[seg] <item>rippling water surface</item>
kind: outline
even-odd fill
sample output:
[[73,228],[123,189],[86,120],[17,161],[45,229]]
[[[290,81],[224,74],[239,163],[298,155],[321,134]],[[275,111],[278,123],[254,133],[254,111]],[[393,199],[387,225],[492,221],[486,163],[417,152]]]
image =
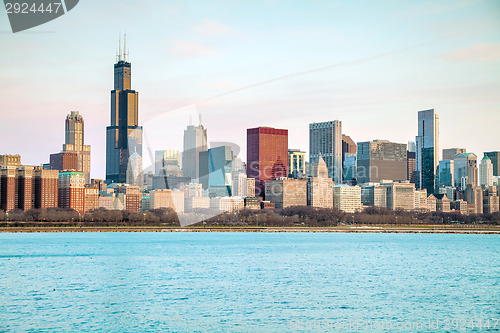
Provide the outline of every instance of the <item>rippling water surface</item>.
[[[332,331],[336,329],[346,331],[460,331],[460,325],[468,331],[499,331],[500,325],[494,318],[500,318],[500,237],[493,235],[373,234],[307,233],[19,233],[0,235],[0,331],[83,331],[136,332],[140,331],[191,332],[221,331],[229,332]],[[484,327],[488,318],[490,328]]]

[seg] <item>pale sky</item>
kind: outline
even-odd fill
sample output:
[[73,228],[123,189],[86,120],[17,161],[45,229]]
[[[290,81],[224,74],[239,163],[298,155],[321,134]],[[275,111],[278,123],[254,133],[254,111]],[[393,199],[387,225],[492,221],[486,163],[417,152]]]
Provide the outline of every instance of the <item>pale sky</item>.
[[277,1],[170,1],[156,0],[142,1],[82,0],[74,9],[58,19],[24,32],[12,34],[5,10],[0,9],[0,154],[21,154],[23,164],[40,164],[49,162],[49,154],[60,152],[64,139],[64,119],[71,110],[79,110],[85,120],[85,143],[92,146],[92,178],[105,178],[105,129],[110,123],[110,92],[113,88],[113,68],[119,33],[126,33],[132,68],[132,88],[139,92],[139,121],[146,135],[143,153],[147,167],[147,149],[181,149],[183,131],[191,119],[197,125],[199,112],[208,131],[208,142],[231,142],[240,145],[242,159],[246,160],[246,128],[268,126],[289,129],[289,148],[308,150],[308,128],[310,123],[337,119],[342,121],[344,134],[350,135],[355,142],[382,139],[403,143],[414,139],[417,132],[417,111],[434,107],[440,116],[440,148],[463,147],[481,157],[484,151],[500,150],[500,1]]

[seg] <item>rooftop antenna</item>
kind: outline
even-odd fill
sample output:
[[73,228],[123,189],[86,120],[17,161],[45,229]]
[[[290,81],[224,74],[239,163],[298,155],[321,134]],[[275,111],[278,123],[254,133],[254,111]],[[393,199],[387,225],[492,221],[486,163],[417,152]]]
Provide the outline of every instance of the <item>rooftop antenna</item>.
[[192,116],[193,115],[189,114],[189,124],[191,127],[192,123]]
[[199,126],[203,125],[202,124],[202,116],[200,111],[199,113]]
[[124,60],[126,63],[126,55],[127,57],[126,50],[126,34],[124,34],[124,47],[123,54]]
[[119,52],[118,61],[121,61],[122,52],[121,43],[121,31],[119,34]]

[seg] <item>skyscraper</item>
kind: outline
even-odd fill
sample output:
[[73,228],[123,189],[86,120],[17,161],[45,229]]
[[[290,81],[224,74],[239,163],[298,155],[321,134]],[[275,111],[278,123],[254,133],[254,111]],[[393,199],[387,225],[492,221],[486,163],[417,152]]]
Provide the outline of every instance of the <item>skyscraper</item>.
[[183,175],[192,179],[198,178],[206,175],[200,175],[199,160],[199,153],[203,151],[207,151],[207,130],[201,124],[198,126],[189,125],[185,131],[184,129],[183,153],[182,154],[182,165]]
[[493,166],[493,176],[500,176],[500,151],[495,151],[491,152],[485,152],[484,155],[489,157]]
[[451,160],[443,160],[439,161],[438,172],[439,187],[447,186],[451,186],[450,187],[455,185],[454,174],[455,167],[454,165],[454,161],[453,159]]
[[256,128],[247,129],[247,174],[248,178],[255,178],[255,197],[263,196],[265,192],[265,181],[276,178],[288,176],[288,130],[284,129],[278,129],[267,127],[260,127]]
[[336,184],[341,184],[343,179],[342,152],[342,123],[338,120],[318,123],[313,123],[309,125],[310,137],[310,148],[309,152],[310,156],[310,166],[318,162],[320,153],[326,163],[328,168],[328,177],[333,179]]
[[328,169],[326,164],[320,154],[318,163],[314,164],[312,168],[311,176],[308,177],[307,186],[307,203],[309,206],[325,208],[333,208],[333,180],[330,178],[328,178]]
[[218,146],[220,147],[211,148],[204,152],[200,152],[200,164],[199,169],[201,174],[206,175],[202,184],[207,180],[207,185],[212,196],[224,196],[231,195],[231,183],[232,179],[231,174],[232,170],[233,152],[230,146]]
[[65,143],[63,146],[63,152],[74,152],[77,156],[77,166],[76,170],[83,172],[85,176],[85,180],[87,184],[90,184],[90,167],[91,149],[90,145],[84,145],[84,120],[78,111],[71,111],[71,113],[67,115],[65,123]]
[[439,162],[439,117],[434,109],[418,111],[418,135],[416,138],[416,169],[417,173],[416,182],[416,187],[420,189],[426,189],[429,194],[434,193],[436,186],[436,174]]
[[465,190],[469,184],[475,188],[478,184],[478,179],[477,156],[473,153],[461,153],[454,156],[454,186],[463,190]]
[[136,152],[142,157],[142,142],[143,138],[142,127],[138,125],[138,92],[131,89],[131,65],[126,58],[127,54],[125,50],[122,52],[120,42],[120,48],[114,68],[114,90],[111,91],[111,123],[106,130],[106,179],[107,183],[118,182],[122,183],[126,182],[126,177],[129,157]]
[[480,186],[493,186],[493,166],[490,159],[487,155],[484,155],[484,156],[480,164],[479,170]]
[[357,158],[358,162],[357,175],[357,179],[358,183],[377,182],[384,180],[402,181],[407,179],[407,145],[403,144],[390,142],[386,140],[374,140],[367,142],[359,142],[357,146],[358,148]]

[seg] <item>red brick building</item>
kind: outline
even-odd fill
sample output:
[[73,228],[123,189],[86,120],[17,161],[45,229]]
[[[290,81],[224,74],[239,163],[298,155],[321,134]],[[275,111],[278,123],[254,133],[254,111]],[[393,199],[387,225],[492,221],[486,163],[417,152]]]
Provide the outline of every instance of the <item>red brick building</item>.
[[53,170],[57,170],[61,171],[66,170],[71,170],[80,171],[78,167],[78,156],[76,152],[62,152],[50,155],[50,168]]
[[247,178],[255,178],[255,197],[264,196],[265,190],[264,183],[268,180],[281,177],[286,177],[288,174],[288,130],[284,129],[278,129],[267,127],[259,127],[257,128],[247,129]]
[[34,207],[38,209],[58,207],[59,170],[52,170],[38,169],[34,171]]
[[0,209],[6,211],[12,210],[16,208],[16,166],[2,166],[0,169]]
[[80,213],[84,213],[85,191],[85,177],[82,172],[68,171],[64,171],[59,174],[59,207],[64,208],[70,208],[75,210]]
[[22,166],[17,168],[16,173],[16,196],[17,198],[16,207],[25,211],[33,208],[34,195],[33,194],[33,167],[26,166]]
[[85,187],[85,191],[84,208],[85,212],[88,212],[93,210],[99,208],[99,189],[97,185],[93,186],[87,186]]

